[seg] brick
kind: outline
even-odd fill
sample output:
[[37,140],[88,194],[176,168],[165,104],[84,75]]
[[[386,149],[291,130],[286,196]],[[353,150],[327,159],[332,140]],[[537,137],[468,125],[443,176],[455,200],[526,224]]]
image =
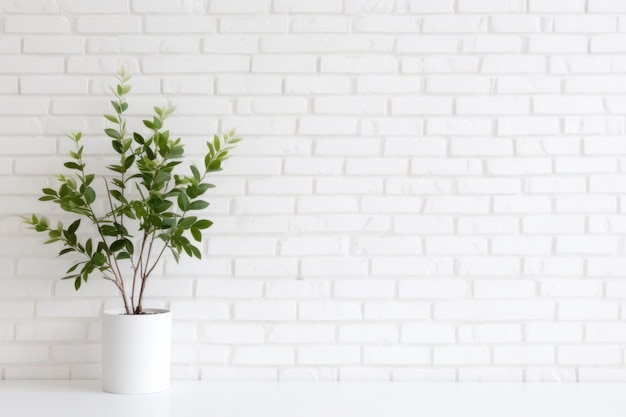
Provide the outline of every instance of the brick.
[[492,130],[492,125],[491,121],[483,118],[471,118],[458,117],[454,118],[431,118],[427,119],[427,127],[426,132],[431,135],[445,135],[484,136],[490,135]]
[[500,279],[496,280],[477,280],[474,284],[474,297],[478,298],[493,299],[501,299],[530,298],[534,297],[536,293],[535,283],[527,280]]
[[352,82],[349,77],[321,76],[312,77],[306,76],[288,76],[285,80],[285,91],[289,94],[340,94],[352,91]]
[[523,55],[517,56],[488,56],[484,58],[481,72],[489,74],[498,73],[540,73],[546,70],[547,61],[544,57]]
[[[235,259],[235,276],[240,277],[294,277],[297,273],[297,261],[292,259],[251,258],[247,259]],[[274,226],[271,223],[269,226],[270,230],[276,230]],[[249,226],[245,229],[249,230]]]
[[321,58],[321,73],[396,73],[398,70],[398,63],[396,58],[390,56],[372,57],[367,56],[347,57],[332,56]]
[[613,342],[622,343],[626,340],[626,326],[620,323],[591,323],[585,326],[585,340],[596,343],[609,343]]
[[345,346],[339,345],[333,346],[325,346],[303,347],[297,348],[297,363],[305,365],[341,365],[356,364],[360,363],[361,355],[359,347],[349,345]]
[[454,13],[454,0],[443,0],[434,2],[427,0],[409,0],[409,9],[411,13]]
[[514,324],[469,324],[459,326],[458,331],[458,339],[460,343],[481,344],[513,344],[522,342],[522,325]]
[[558,0],[529,0],[529,12],[550,13],[569,13],[584,12],[586,1],[584,0],[573,0],[564,3]]
[[585,227],[585,219],[581,216],[543,216],[539,215],[526,218],[522,221],[524,233],[533,234],[561,234],[584,233]]
[[[452,274],[453,266],[452,261],[448,259],[435,258],[435,259],[412,257],[404,257],[395,256],[391,257],[377,257],[372,260],[372,275],[388,277],[391,276],[426,276],[430,275],[443,276],[448,276]],[[409,295],[413,293],[411,289],[405,290],[404,285],[400,284],[400,293],[401,297],[407,291]],[[423,285],[429,285],[428,283]],[[430,288],[433,288],[431,284]]]
[[202,279],[197,281],[195,292],[196,297],[229,298],[257,298],[261,296],[262,292],[262,282],[257,280],[211,279]]
[[381,298],[393,298],[395,291],[395,282],[388,280],[376,280],[370,278],[366,279],[344,279],[335,281],[333,288],[333,296],[337,298],[356,298],[360,299]]
[[517,254],[534,255],[547,254],[551,252],[552,244],[551,238],[547,237],[535,237],[514,236],[510,237],[495,237],[492,239],[491,248],[492,253],[497,254]]
[[545,275],[552,276],[583,276],[583,261],[578,257],[526,257],[523,261],[523,269],[524,275],[535,276],[541,276]]
[[233,318],[236,320],[249,321],[288,321],[295,320],[296,316],[296,307],[295,303],[287,301],[273,301],[256,301],[236,302],[234,305],[234,314]]
[[458,219],[458,233],[461,234],[516,234],[519,230],[518,220],[513,217],[508,217],[500,216],[487,218],[479,216],[477,217],[466,216]]
[[315,58],[310,56],[300,55],[283,56],[277,55],[257,55],[252,58],[252,71],[256,73],[280,73],[284,72],[295,73],[310,73],[315,71],[316,65]]
[[513,321],[552,320],[554,316],[555,303],[548,301],[525,300],[491,301],[456,301],[440,301],[434,303],[434,318],[443,320],[492,321]]
[[589,12],[626,12],[626,6],[621,1],[617,0],[589,0]]
[[0,363],[10,364],[25,363],[39,363],[49,361],[49,348],[46,346],[0,346]]
[[206,320],[226,320],[230,318],[229,308],[227,304],[222,302],[211,302],[196,300],[171,301],[170,308],[175,319],[185,319],[189,320],[193,319]]
[[209,12],[212,14],[263,14],[268,12],[270,5],[268,0],[213,0],[209,6]]
[[488,23],[488,19],[484,16],[471,16],[473,15],[463,16],[458,15],[454,16],[426,16],[423,18],[421,30],[425,33],[436,33],[440,32],[449,33],[475,33],[486,32]]
[[489,209],[489,201],[487,198],[479,197],[472,197],[443,196],[439,197],[429,197],[426,202],[423,212],[429,214],[437,213],[438,214],[482,214],[487,213]]
[[525,337],[525,342],[540,342],[544,343],[557,342],[580,342],[583,338],[583,325],[576,323],[531,323],[527,325],[527,329]]
[[370,365],[427,365],[431,363],[430,354],[430,350],[424,347],[394,346],[366,346],[363,350],[363,363]]
[[4,27],[6,33],[70,33],[70,18],[62,16],[23,15],[10,15],[6,17]]
[[211,17],[190,15],[182,16],[152,16],[145,17],[145,31],[148,33],[199,33],[203,34],[210,33],[215,33],[217,30],[217,18]]
[[584,320],[616,320],[618,317],[618,313],[619,307],[618,303],[611,301],[597,300],[578,300],[574,301],[563,301],[559,302],[558,311],[558,320],[575,320],[579,321]]
[[[350,21],[346,16],[328,15],[295,15],[291,17],[292,25],[292,31],[296,33],[346,33],[350,31]],[[346,9],[350,6],[346,5]]]
[[465,367],[459,370],[458,380],[462,382],[483,382],[488,381],[511,382],[523,382],[523,374],[521,369],[503,368],[500,367],[496,368],[484,368],[486,367],[468,368]]
[[489,262],[485,262],[485,258],[481,257],[462,257],[457,259],[458,269],[459,276],[485,277],[494,276],[500,277],[507,276],[515,277],[520,275],[521,270],[520,262],[517,258],[511,257],[490,257]]
[[260,76],[255,74],[250,76],[244,77],[235,75],[231,76],[220,75],[217,79],[217,92],[221,94],[240,94],[244,95],[255,94],[276,94],[281,92],[281,82],[280,78],[271,76]]
[[[314,99],[313,110],[314,113],[323,114],[344,114],[367,115],[384,115],[386,112],[387,100],[383,98],[350,98],[324,97]],[[393,100],[392,102],[392,109],[393,107]]]
[[467,13],[485,12],[498,13],[521,12],[525,12],[526,10],[525,0],[516,0],[504,2],[497,0],[460,0],[458,6],[460,12]]
[[15,330],[15,337],[16,341],[55,341],[84,340],[86,336],[86,329],[85,324],[57,321],[45,323],[17,323]]
[[430,318],[430,304],[426,302],[381,302],[367,301],[364,306],[364,318],[367,320],[393,320],[422,320]]
[[340,301],[303,301],[299,303],[298,310],[298,320],[326,321],[361,320],[363,315],[360,303],[356,302]]
[[538,75],[533,75],[524,77],[510,76],[497,77],[497,91],[500,93],[559,93],[561,90],[561,85],[560,81],[555,79]]
[[425,253],[430,254],[449,254],[453,253],[458,254],[482,254],[487,253],[487,240],[483,238],[473,237],[427,237],[425,240]]
[[289,31],[289,16],[275,16],[261,15],[263,16],[247,17],[225,17],[220,19],[220,33],[281,33]]
[[621,118],[613,117],[586,116],[584,117],[566,117],[565,122],[565,133],[568,134],[620,134],[624,132],[624,123]]
[[407,323],[401,325],[401,339],[402,343],[429,344],[450,344],[455,343],[456,339],[455,330],[454,326],[445,324],[421,323]]
[[421,239],[416,237],[395,237],[383,237],[361,238],[356,241],[355,253],[369,255],[380,255],[413,254],[421,253]]
[[426,77],[426,92],[436,94],[440,93],[444,94],[448,94],[452,93],[457,94],[463,93],[470,94],[482,94],[490,92],[492,83],[492,81],[487,77],[472,75],[456,75],[448,76],[444,75],[440,76],[435,75]]
[[235,348],[231,362],[235,365],[289,365],[295,363],[295,353],[294,348],[290,347],[274,346],[262,346],[258,347],[239,347]]
[[399,36],[396,45],[396,51],[400,53],[441,54],[453,54],[457,52],[458,48],[458,42],[455,37],[445,36],[427,36],[421,35],[419,36]]
[[270,328],[268,332],[268,343],[285,344],[310,344],[333,343],[335,340],[335,330],[333,325],[319,324],[278,324]]
[[611,365],[618,364],[621,360],[621,352],[617,346],[603,346],[559,346],[557,350],[557,363],[564,365]]
[[400,98],[391,100],[391,114],[396,115],[447,115],[452,113],[452,100],[447,98]]
[[556,249],[557,253],[572,254],[612,254],[617,252],[618,246],[618,241],[614,238],[610,236],[582,236],[557,237],[556,242]]
[[137,16],[89,16],[87,17],[78,17],[76,21],[76,32],[81,33],[140,33],[142,24],[141,18]]
[[303,259],[301,263],[301,272],[303,276],[332,276],[336,277],[345,276],[359,276],[366,275],[368,270],[368,262],[367,258],[353,257],[333,258],[313,258]]
[[206,343],[213,344],[259,344],[263,343],[264,337],[264,331],[263,327],[259,325],[237,324],[206,324],[201,327],[201,340]]
[[379,32],[386,33],[414,33],[418,31],[418,19],[411,16],[395,16],[389,15],[377,14],[375,15],[363,15],[354,20],[353,25],[353,31],[358,32],[375,33]]
[[527,346],[522,347],[495,347],[493,355],[493,363],[497,365],[522,365],[526,366],[531,365],[547,365],[555,363],[555,348],[550,346]]
[[[357,198],[346,196],[314,196],[312,197],[301,197],[297,203],[297,213],[355,213],[359,211],[359,206]],[[328,253],[336,253],[336,251],[332,251]],[[335,247],[337,245],[330,245]]]
[[437,366],[440,365],[466,365],[487,364],[490,360],[490,355],[489,348],[484,346],[442,346],[433,348],[433,364]]
[[214,73],[248,71],[249,65],[249,61],[247,57],[241,56],[222,56],[219,60],[214,56],[209,57],[205,56],[191,56],[184,59],[174,61],[166,57],[148,57],[143,60],[144,71],[149,74],[154,73],[172,72],[175,73],[190,73],[205,72]]
[[490,23],[490,27],[493,32],[500,33],[526,33],[541,32],[542,28],[541,17],[534,15],[528,15],[513,14],[509,15],[493,16]]
[[493,209],[494,213],[504,213],[509,214],[518,213],[531,214],[529,213],[540,214],[550,212],[553,203],[549,197],[535,196],[494,196]]
[[322,280],[309,280],[305,281],[301,280],[273,280],[265,284],[265,298],[297,298],[301,299],[314,298],[330,298],[330,285],[328,281]]
[[517,36],[501,35],[480,35],[463,39],[462,48],[463,52],[470,53],[510,53],[521,52],[523,47],[523,43],[521,38]]
[[372,179],[366,177],[362,179],[353,177],[349,178],[343,177],[345,178],[321,178],[317,180],[316,187],[317,194],[344,194],[348,193],[353,195],[356,194],[378,194],[382,193],[383,187],[383,182],[380,178]]
[[513,154],[513,144],[510,140],[504,139],[483,139],[455,138],[450,141],[450,150],[452,155],[457,156],[509,156]]
[[338,326],[338,343],[361,343],[380,344],[397,343],[399,336],[399,332],[397,326],[390,324],[347,324]]

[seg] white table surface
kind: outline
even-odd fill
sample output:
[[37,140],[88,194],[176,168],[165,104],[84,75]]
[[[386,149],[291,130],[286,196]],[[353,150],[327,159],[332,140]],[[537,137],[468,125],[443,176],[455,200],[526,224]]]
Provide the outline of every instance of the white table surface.
[[465,417],[601,417],[626,416],[626,384],[610,383],[477,383],[353,382],[222,382],[173,381],[168,392],[145,395],[116,395],[102,392],[100,381],[0,381],[0,415],[10,417],[174,417],[243,417],[247,416],[290,417],[371,417],[399,417],[403,416],[444,417],[460,416]]

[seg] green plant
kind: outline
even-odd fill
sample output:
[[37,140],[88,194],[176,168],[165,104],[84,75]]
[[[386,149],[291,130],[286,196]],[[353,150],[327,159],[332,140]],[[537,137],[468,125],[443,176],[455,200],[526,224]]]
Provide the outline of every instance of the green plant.
[[[67,135],[75,147],[69,154],[70,160],[63,165],[72,173],[58,175],[59,189],[44,188],[40,201],[49,201],[58,205],[64,210],[79,217],[66,227],[60,220],[54,228],[47,217],[34,215],[23,220],[33,229],[48,234],[47,244],[60,242],[62,249],[58,256],[72,253],[80,259],[68,269],[63,279],[73,280],[76,291],[94,273],[100,273],[104,279],[113,282],[119,291],[127,314],[142,314],[146,284],[165,251],[169,249],[178,263],[181,254],[201,259],[201,252],[193,241],[202,242],[202,230],[211,227],[212,221],[191,214],[207,207],[209,203],[201,198],[207,190],[215,186],[206,181],[207,174],[220,170],[222,162],[228,158],[229,152],[240,139],[233,130],[206,142],[207,148],[201,169],[193,163],[189,165],[190,175],[179,174],[184,151],[180,138],[172,139],[168,130],[163,130],[164,121],[173,113],[174,107],[155,107],[153,118],[142,122],[151,132],[145,136],[136,132],[128,132],[125,114],[128,107],[126,96],[131,89],[129,76],[122,70],[117,75],[117,86],[110,89],[116,99],[110,101],[115,113],[103,115],[114,127],[104,129],[105,134],[111,139],[112,148],[119,158],[117,162],[106,167],[113,173],[103,179],[104,188],[96,194],[96,176],[86,170],[80,132]],[[81,219],[89,221],[92,235],[79,235],[82,226]],[[104,194],[106,209],[99,215],[97,199]],[[123,274],[125,270],[130,271],[130,277]]]

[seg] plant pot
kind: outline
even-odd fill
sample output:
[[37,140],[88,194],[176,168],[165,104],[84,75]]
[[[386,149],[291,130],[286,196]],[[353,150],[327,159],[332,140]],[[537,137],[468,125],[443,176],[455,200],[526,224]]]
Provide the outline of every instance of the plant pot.
[[168,310],[154,309],[146,309],[143,315],[127,315],[123,309],[116,310],[108,310],[103,313],[102,344],[102,365],[103,389],[107,392],[123,394],[139,394],[159,392],[169,389],[170,369],[171,333],[171,314]]

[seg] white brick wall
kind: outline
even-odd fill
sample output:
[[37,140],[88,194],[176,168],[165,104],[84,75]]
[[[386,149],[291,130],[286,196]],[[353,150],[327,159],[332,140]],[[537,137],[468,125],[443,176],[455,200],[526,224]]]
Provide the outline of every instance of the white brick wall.
[[115,0],[94,3],[75,0],[0,2],[0,379],[99,378],[100,312],[118,304],[113,287],[95,278],[78,293],[60,277],[69,264],[21,224],[20,215],[51,210],[37,201],[40,189],[53,181],[68,148],[61,133],[80,129],[89,137],[87,152],[102,158],[109,154],[102,132],[112,74],[123,65],[134,77],[130,113],[141,116],[166,99],[179,105],[169,122],[171,131],[188,139],[191,157],[212,131],[237,127],[246,138],[215,182],[209,214],[216,224],[207,235],[204,260],[176,263],[168,257],[159,266],[149,293],[151,305],[171,308],[174,313],[173,377],[183,379],[388,380],[625,381],[626,260],[622,260],[626,227],[626,143],[624,138],[626,110],[626,2],[613,0]]

